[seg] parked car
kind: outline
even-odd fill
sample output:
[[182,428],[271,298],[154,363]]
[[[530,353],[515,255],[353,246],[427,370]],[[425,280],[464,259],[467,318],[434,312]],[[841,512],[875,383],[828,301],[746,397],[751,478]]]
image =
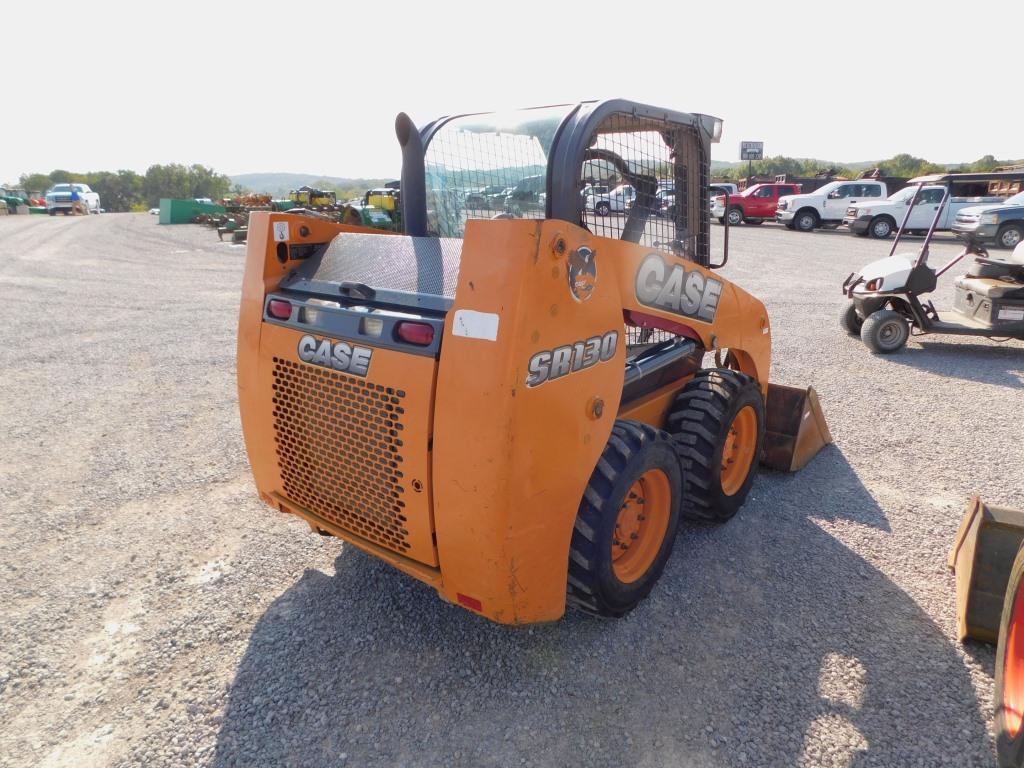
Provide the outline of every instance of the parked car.
[[77,189],[82,202],[89,213],[101,213],[100,196],[91,190],[88,185],[79,183],[61,183],[53,186],[46,192],[45,197],[47,212],[52,216],[59,212],[67,214],[72,212],[72,188]]
[[762,183],[751,186],[739,194],[729,196],[727,212],[724,195],[718,195],[711,200],[711,215],[723,224],[728,220],[729,225],[735,226],[742,222],[760,225],[765,219],[774,219],[780,197],[799,194],[801,190],[800,185],[792,183]]
[[506,187],[500,186],[492,185],[467,193],[465,200],[465,208],[489,209],[495,201],[503,200],[503,194]]
[[1001,248],[1012,249],[1024,241],[1024,191],[1004,200],[1001,204],[991,205],[981,205],[962,208],[957,214],[951,229],[956,234],[962,237],[971,236],[978,242],[992,244]]
[[546,175],[536,175],[521,179],[514,187],[509,190],[504,198],[504,210],[511,215],[517,217],[536,213],[542,209],[541,196],[546,190]]
[[837,228],[842,222],[847,209],[852,204],[866,200],[885,198],[888,191],[884,182],[867,179],[851,181],[832,181],[811,193],[787,196],[780,198],[775,216],[777,220],[788,228],[803,231],[810,231],[819,227]]
[[[843,221],[854,235],[884,239],[896,231],[903,222],[916,190],[917,186],[909,186],[880,201],[865,201],[852,204],[847,208]],[[929,230],[938,207],[942,202],[947,189],[943,186],[930,185],[922,188],[917,202],[910,211],[910,216],[906,224],[906,231]],[[958,214],[963,210],[980,202],[1002,203],[1003,197],[979,198],[950,197],[936,226],[936,230],[949,230]]]
[[621,213],[627,211],[634,201],[636,196],[635,188],[628,184],[621,184],[605,194],[591,194],[586,197],[585,204],[586,210],[592,210],[597,216],[605,216],[611,213]]

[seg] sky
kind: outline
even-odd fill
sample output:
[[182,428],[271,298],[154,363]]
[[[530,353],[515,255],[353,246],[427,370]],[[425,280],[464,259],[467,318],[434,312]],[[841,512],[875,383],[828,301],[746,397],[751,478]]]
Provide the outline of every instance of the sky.
[[723,141],[713,149],[713,159],[736,161],[741,140],[763,140],[766,153],[850,162],[885,158],[904,152],[940,163],[970,161],[990,153],[999,158],[1024,158],[1024,114],[1014,56],[999,30],[1024,29],[1024,2],[800,2],[557,2],[455,2],[367,4],[208,1],[52,2],[5,2],[0,27],[6,74],[0,89],[0,183],[33,172],[131,169],[143,173],[152,163],[201,163],[223,173],[289,172],[348,177],[397,177],[401,165],[393,117],[404,110],[420,125],[442,115],[621,97],[669,109],[713,114],[724,119]]

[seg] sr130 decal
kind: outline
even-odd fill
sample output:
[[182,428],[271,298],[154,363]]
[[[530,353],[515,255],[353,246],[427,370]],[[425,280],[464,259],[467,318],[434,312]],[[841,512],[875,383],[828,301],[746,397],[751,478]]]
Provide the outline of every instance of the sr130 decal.
[[580,341],[536,353],[530,358],[526,383],[527,387],[534,387],[544,383],[593,366],[601,362],[606,362],[614,357],[617,349],[619,333],[613,330],[606,333],[602,336],[596,336],[584,341]]

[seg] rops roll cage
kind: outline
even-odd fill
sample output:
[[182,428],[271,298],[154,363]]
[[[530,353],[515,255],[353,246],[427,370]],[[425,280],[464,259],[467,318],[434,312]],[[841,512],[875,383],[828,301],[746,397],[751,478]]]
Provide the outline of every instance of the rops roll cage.
[[[710,264],[709,219],[706,199],[710,170],[710,144],[719,139],[721,120],[708,115],[671,111],[620,99],[582,102],[565,114],[554,135],[547,163],[545,217],[578,223],[583,221],[583,202],[579,193],[580,171],[586,161],[597,159],[612,163],[616,169],[636,190],[636,200],[629,211],[620,239],[632,242],[640,242],[658,189],[657,177],[636,172],[616,153],[593,146],[602,125],[614,114],[636,119],[637,130],[641,130],[645,120],[666,125],[660,132],[674,159],[675,205],[674,222],[677,235],[683,231],[689,243],[678,241],[664,245],[705,267],[717,269],[726,263],[728,256],[728,226],[725,235],[725,254],[720,264]],[[434,135],[450,120],[469,115],[452,115],[435,120],[419,130],[404,112],[396,117],[396,133],[402,149],[403,163],[401,179],[403,219],[406,235],[428,236],[425,173],[425,151]],[[690,168],[675,156],[687,135],[696,139],[697,161],[696,201],[690,200]]]

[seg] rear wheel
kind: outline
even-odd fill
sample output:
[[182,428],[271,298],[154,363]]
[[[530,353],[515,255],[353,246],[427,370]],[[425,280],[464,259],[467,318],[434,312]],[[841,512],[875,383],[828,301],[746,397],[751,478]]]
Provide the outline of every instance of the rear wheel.
[[747,375],[728,369],[707,369],[699,372],[676,398],[666,422],[666,427],[672,435],[683,468],[683,492],[681,512],[684,517],[709,522],[724,522],[736,513],[747,496],[757,471],[765,430],[764,401],[759,383]]
[[1017,224],[1005,224],[999,230],[996,238],[996,242],[1001,248],[1014,249],[1024,238],[1024,226]]
[[1024,546],[1019,550],[1011,568],[1003,603],[997,646],[994,703],[996,708],[995,729],[998,764],[1003,768],[1016,768],[1024,764],[1024,721],[1024,626],[1024,591],[1022,581],[1024,574]]
[[678,527],[682,474],[672,441],[666,433],[639,422],[619,419],[614,425],[610,439],[591,477],[580,505],[571,540],[567,592],[568,603],[595,615],[618,617],[630,611],[648,594],[659,577],[671,552]]
[[595,207],[595,213],[600,216],[605,216],[609,215],[610,211],[610,206],[608,202],[598,202]]
[[839,317],[840,327],[848,334],[852,336],[860,336],[861,328],[863,324],[863,319],[857,314],[855,304],[852,301],[845,304],[841,310]]
[[907,343],[910,333],[909,324],[901,313],[891,310],[879,310],[865,318],[860,330],[860,337],[867,347],[875,354],[888,354],[898,351]]

